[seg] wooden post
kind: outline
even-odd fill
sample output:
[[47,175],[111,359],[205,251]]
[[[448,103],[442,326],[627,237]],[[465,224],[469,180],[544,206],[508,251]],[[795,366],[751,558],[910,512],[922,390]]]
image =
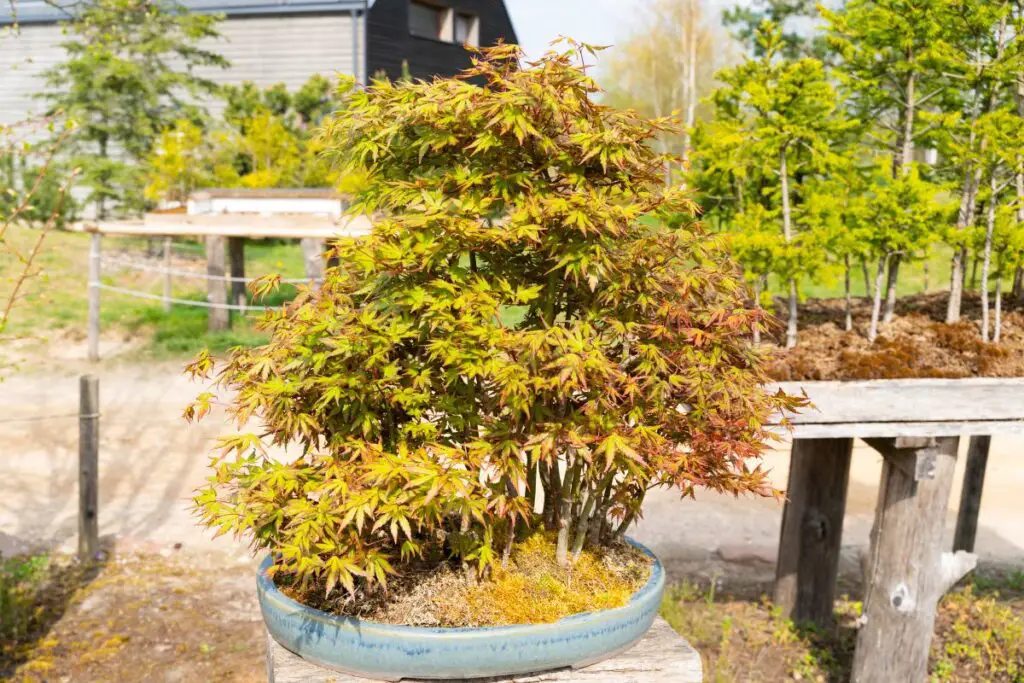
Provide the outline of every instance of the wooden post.
[[869,439],[869,443],[883,454],[884,462],[868,570],[866,592],[854,658],[852,681],[856,683],[900,682],[919,683],[926,680],[928,660],[938,602],[942,595],[975,566],[977,557],[966,553],[942,553],[944,526],[958,447],[958,436],[933,439]]
[[300,240],[300,244],[305,265],[306,278],[312,282],[322,282],[323,278],[324,262],[324,240],[315,238],[304,238]]
[[786,505],[784,509],[780,539],[774,600],[786,616],[798,623],[810,621],[824,626],[832,620],[834,596],[840,556],[842,531],[853,443],[851,438],[830,439],[793,439]]
[[101,245],[102,235],[98,232],[93,232],[90,237],[88,288],[88,360],[94,363],[100,359],[99,345],[100,327],[100,291],[101,269]]
[[979,514],[991,438],[991,436],[970,436],[964,479],[961,495],[953,549],[973,552],[975,544]]
[[172,241],[172,237],[165,237],[163,245],[163,304],[165,312],[170,312],[172,308],[172,304],[170,300],[172,295],[171,255]]
[[208,311],[208,332],[214,332],[223,331],[229,329],[230,323],[229,309],[224,307],[228,304],[225,278],[225,237],[210,235],[206,239],[208,285],[208,301],[212,306]]
[[80,377],[80,402],[79,485],[79,538],[78,551],[80,559],[87,561],[94,559],[99,548],[98,529],[98,465],[99,443],[99,379],[91,374]]
[[228,237],[228,251],[230,267],[230,274],[233,279],[231,283],[231,303],[240,307],[243,312],[248,302],[246,291],[245,274],[245,239],[240,237]]

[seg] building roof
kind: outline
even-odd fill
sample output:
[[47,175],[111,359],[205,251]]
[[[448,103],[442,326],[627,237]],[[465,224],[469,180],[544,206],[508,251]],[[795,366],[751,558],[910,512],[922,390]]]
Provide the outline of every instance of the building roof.
[[[192,11],[206,13],[220,13],[231,15],[288,14],[319,12],[346,12],[366,9],[374,4],[374,0],[180,0],[180,4]],[[0,25],[9,25],[16,22],[20,24],[51,23],[72,18],[81,4],[81,0],[17,0],[13,4],[0,0]]]

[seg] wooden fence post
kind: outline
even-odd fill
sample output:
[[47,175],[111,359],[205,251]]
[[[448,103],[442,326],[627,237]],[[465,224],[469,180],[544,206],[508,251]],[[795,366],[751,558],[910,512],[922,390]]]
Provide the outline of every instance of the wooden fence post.
[[164,238],[163,249],[163,303],[164,311],[169,313],[172,308],[171,298],[172,294],[171,256],[172,238],[168,236]]
[[245,274],[245,239],[240,237],[227,237],[230,269],[230,277],[235,278],[231,282],[231,304],[241,307],[239,312],[243,312],[248,302],[246,291]]
[[954,551],[959,550],[973,552],[974,548],[986,469],[991,441],[991,436],[977,435],[970,438],[954,541]]
[[99,549],[98,526],[98,472],[99,440],[99,379],[91,374],[80,377],[79,450],[79,532],[78,555],[84,562],[94,559]]
[[325,257],[324,250],[325,252],[324,240],[315,238],[301,238],[300,244],[305,265],[305,270],[306,278],[311,282],[321,283],[323,279],[323,274]]
[[99,345],[100,329],[100,291],[101,269],[101,245],[102,235],[98,232],[93,232],[90,236],[88,283],[88,359],[93,363],[100,359]]
[[206,239],[208,300],[211,306],[208,310],[208,332],[215,332],[227,330],[230,326],[230,317],[227,305],[227,291],[225,278],[225,240],[223,236],[209,235]]
[[943,437],[935,439],[866,439],[885,456],[866,582],[866,592],[854,658],[852,681],[856,683],[902,682],[919,683],[925,681],[938,601],[961,578],[975,566],[977,557],[967,553],[944,553],[942,547],[944,526],[958,448],[959,437]]
[[774,599],[785,615],[797,623],[811,621],[824,626],[832,620],[835,588],[840,556],[842,531],[853,443],[851,438],[793,439],[787,495],[780,538]]

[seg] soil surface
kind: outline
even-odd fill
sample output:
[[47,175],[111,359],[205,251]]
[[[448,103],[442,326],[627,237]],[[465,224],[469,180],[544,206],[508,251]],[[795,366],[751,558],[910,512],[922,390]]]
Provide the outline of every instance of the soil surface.
[[[1024,377],[1024,309],[1012,309],[1002,312],[1000,342],[983,342],[981,335],[981,307],[977,296],[965,297],[962,319],[953,325],[944,323],[947,294],[923,294],[898,300],[895,318],[890,323],[881,325],[875,344],[868,343],[867,332],[871,314],[870,303],[862,298],[854,299],[853,330],[845,331],[845,301],[840,299],[810,301],[799,310],[800,327],[797,347],[788,350],[780,348],[776,338],[771,373],[777,380],[848,380],[909,378]],[[990,320],[990,335],[995,322]]]
[[212,556],[201,557],[177,552],[160,554],[120,553],[109,547],[95,566],[83,571],[69,556],[54,556],[49,575],[30,599],[36,607],[35,629],[13,643],[4,643],[0,653],[0,681],[45,682],[133,683],[138,682],[189,683],[195,682],[252,683],[266,680],[264,661],[265,643],[261,618],[254,596],[253,568]]

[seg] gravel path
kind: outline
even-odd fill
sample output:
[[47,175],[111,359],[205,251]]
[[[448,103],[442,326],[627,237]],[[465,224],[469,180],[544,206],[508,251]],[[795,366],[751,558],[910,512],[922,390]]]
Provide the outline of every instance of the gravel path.
[[[125,550],[156,551],[175,548],[242,561],[248,556],[243,544],[228,538],[215,539],[194,524],[189,510],[191,492],[207,477],[207,454],[216,436],[232,431],[222,414],[214,413],[198,426],[186,424],[180,417],[183,407],[203,388],[182,377],[179,364],[139,365],[105,364],[94,370],[101,376],[100,532]],[[9,377],[0,387],[0,552],[7,553],[40,545],[71,550],[75,546],[77,493],[77,372],[90,370],[79,363],[60,363],[63,369]],[[772,500],[737,499],[709,494],[698,495],[698,501],[681,501],[671,492],[653,492],[646,506],[645,516],[633,535],[649,544],[664,558],[672,574],[743,578],[761,583],[772,575],[782,505]],[[978,537],[978,551],[989,565],[1024,566],[1024,445],[1021,439],[995,438],[993,444]],[[855,575],[859,548],[867,544],[882,458],[859,441],[854,455],[847,520],[844,527],[844,574]],[[785,487],[789,451],[770,453],[766,459],[777,487]],[[950,501],[949,529],[952,534],[957,494]],[[954,488],[959,492],[961,470]]]

